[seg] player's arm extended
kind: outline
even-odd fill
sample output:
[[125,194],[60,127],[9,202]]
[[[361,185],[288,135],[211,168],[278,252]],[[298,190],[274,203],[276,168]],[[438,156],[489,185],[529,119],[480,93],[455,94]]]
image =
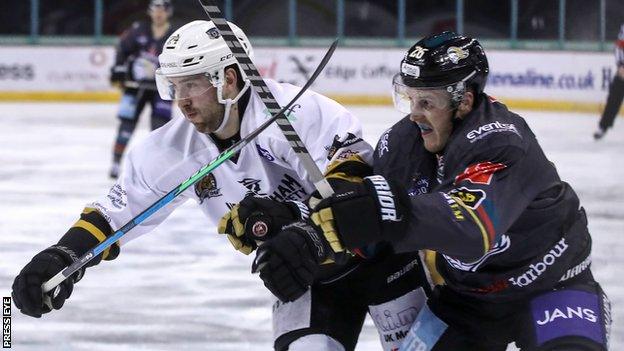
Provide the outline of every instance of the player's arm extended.
[[[477,157],[456,175],[454,183],[441,191],[417,196],[408,196],[402,185],[381,176],[366,178],[364,183],[347,192],[338,193],[330,199],[320,203],[312,217],[321,226],[326,237],[336,251],[342,248],[351,250],[371,243],[385,241],[391,243],[397,252],[402,252],[429,249],[463,260],[474,260],[484,255],[496,241],[499,235],[505,232],[538,193],[547,188],[546,184],[530,184],[538,175],[539,170],[526,167],[523,150],[513,147],[507,147],[490,154],[490,158]],[[520,166],[524,173],[514,173]]]
[[[97,264],[104,260],[111,260],[118,256],[120,249],[120,242],[115,243],[69,277],[49,293],[50,303],[43,303],[42,284],[79,259],[79,258],[112,235],[115,228],[119,228],[165,194],[160,190],[153,190],[169,186],[168,182],[182,181],[167,174],[177,174],[175,165],[170,165],[171,171],[163,173],[163,160],[157,157],[157,152],[144,143],[137,146],[128,156],[126,169],[119,180],[103,198],[87,206],[77,221],[61,238],[57,243],[36,254],[22,269],[15,279],[12,288],[12,294],[16,307],[24,314],[38,318],[54,309],[60,309],[71,295],[75,283],[82,279],[86,268]],[[180,204],[187,198],[179,195],[180,199],[163,208],[150,218],[139,225],[123,237],[125,241],[147,232],[160,223]],[[151,157],[144,157],[146,152]]]

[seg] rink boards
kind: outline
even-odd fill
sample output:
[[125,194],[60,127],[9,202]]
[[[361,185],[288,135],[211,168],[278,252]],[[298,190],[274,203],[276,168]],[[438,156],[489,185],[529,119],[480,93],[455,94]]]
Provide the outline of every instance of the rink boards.
[[[586,112],[599,112],[605,100],[609,83],[615,70],[613,54],[608,52],[544,51],[515,51],[487,50],[491,71],[486,91],[514,108]],[[109,70],[114,61],[114,48],[104,46],[85,46],[77,47],[55,46],[6,46],[0,48],[0,101],[117,101],[120,92],[109,85]],[[339,47],[313,89],[348,104],[390,104],[391,77],[397,72],[405,48],[349,48]],[[256,48],[254,60],[264,77],[290,82],[297,85],[303,85],[324,54],[326,48],[306,48],[266,47]]]

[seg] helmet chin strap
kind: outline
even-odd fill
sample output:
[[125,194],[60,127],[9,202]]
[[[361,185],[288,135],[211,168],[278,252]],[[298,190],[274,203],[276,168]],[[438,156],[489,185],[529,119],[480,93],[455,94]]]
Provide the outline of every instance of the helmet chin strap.
[[217,95],[219,103],[225,105],[224,114],[222,121],[216,130],[211,133],[218,133],[222,132],[225,128],[231,116],[231,108],[240,98],[246,91],[250,86],[250,81],[246,79],[245,84],[234,99],[223,99],[222,88],[224,86],[220,83],[217,87]]
[[[222,132],[225,128],[226,125],[230,118],[231,112],[230,114],[231,108],[231,107],[234,103],[235,102],[231,99],[228,99],[224,100],[225,107],[224,114],[222,121],[216,130],[211,133],[218,133]],[[220,100],[219,103],[223,103]]]

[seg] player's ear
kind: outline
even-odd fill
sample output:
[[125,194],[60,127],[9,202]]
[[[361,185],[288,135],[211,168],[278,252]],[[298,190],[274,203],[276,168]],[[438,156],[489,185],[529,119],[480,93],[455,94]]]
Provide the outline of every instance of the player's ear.
[[228,86],[232,85],[236,85],[238,77],[238,73],[237,70],[232,67],[228,67],[225,71],[225,81]]
[[224,88],[228,95],[232,97],[236,96],[239,92],[238,83],[239,77],[238,79],[239,74],[238,70],[232,66],[225,68],[224,81]]

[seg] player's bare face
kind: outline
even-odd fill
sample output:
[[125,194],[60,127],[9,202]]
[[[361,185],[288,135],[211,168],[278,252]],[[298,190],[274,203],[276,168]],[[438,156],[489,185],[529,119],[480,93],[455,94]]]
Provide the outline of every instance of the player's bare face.
[[425,149],[432,153],[436,153],[442,151],[447,143],[453,129],[452,117],[453,111],[450,107],[450,101],[448,95],[445,91],[425,90],[420,93],[416,96],[412,96],[410,118],[414,122],[419,126],[423,140]]
[[217,129],[223,120],[225,111],[225,106],[217,102],[216,89],[210,89],[210,90],[201,95],[190,98],[179,100],[178,105],[187,119],[192,123],[199,132],[204,133],[212,133]]
[[218,90],[202,75],[197,75],[188,77],[176,78],[171,79],[174,86],[177,104],[188,121],[194,125],[197,130],[202,133],[213,133],[219,126],[224,118],[225,106],[219,103],[216,95]]
[[155,6],[151,7],[149,11],[148,11],[153,24],[157,26],[161,26],[168,22],[168,19],[169,15],[166,9],[162,6]]

